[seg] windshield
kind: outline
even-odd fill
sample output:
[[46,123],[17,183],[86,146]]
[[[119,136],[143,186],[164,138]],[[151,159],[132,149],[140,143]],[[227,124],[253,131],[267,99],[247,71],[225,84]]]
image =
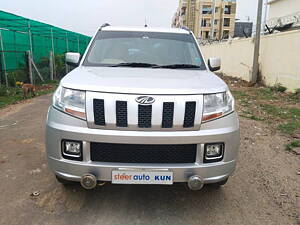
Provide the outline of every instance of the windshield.
[[186,34],[165,33],[153,32],[135,32],[113,31],[100,31],[97,35],[93,42],[83,63],[84,66],[123,66],[165,68],[184,68],[205,70],[206,68],[202,57],[192,35]]

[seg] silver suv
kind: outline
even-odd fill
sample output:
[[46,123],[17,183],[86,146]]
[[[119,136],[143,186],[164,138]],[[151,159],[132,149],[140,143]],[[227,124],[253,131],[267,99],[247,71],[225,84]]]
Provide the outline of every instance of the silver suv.
[[156,29],[147,27],[139,28],[123,28],[106,25],[101,27],[92,40],[82,58],[78,53],[66,53],[67,64],[79,66],[62,79],[53,97],[53,102],[49,109],[46,130],[46,147],[49,166],[61,183],[80,182],[84,188],[91,189],[101,182],[110,182],[114,184],[149,184],[170,185],[176,182],[186,182],[191,190],[200,190],[204,184],[224,185],[230,175],[234,172],[240,143],[238,118],[234,108],[234,100],[226,84],[212,72],[220,69],[220,59],[212,58],[206,63],[194,36],[188,29]]

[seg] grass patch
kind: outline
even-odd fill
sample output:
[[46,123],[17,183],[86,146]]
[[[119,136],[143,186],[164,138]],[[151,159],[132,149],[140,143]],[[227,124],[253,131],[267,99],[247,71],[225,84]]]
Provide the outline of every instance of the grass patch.
[[253,112],[249,110],[250,111],[246,110],[242,110],[242,114],[241,112],[240,116],[246,118],[253,120],[259,121],[263,121],[265,119],[261,118],[257,117],[258,116],[253,115]]
[[292,151],[294,148],[299,147],[300,147],[300,141],[294,141],[290,143],[285,145],[287,151]]
[[264,119],[258,117],[253,115],[243,115],[243,114],[239,116],[253,120],[260,121],[264,121]]
[[[299,96],[295,94],[284,94],[280,93],[272,88],[268,87],[264,88],[258,87],[260,88],[254,88],[242,90],[233,90],[232,92],[242,108],[239,114],[242,117],[253,120],[258,121],[264,121],[271,126],[285,134],[292,135],[300,132],[300,108],[288,106],[284,106],[282,103],[286,102],[288,105],[299,104]],[[277,121],[278,124],[274,123],[274,121]]]
[[272,105],[266,104],[260,104],[259,106],[261,110],[262,110],[268,114],[274,117],[278,117],[282,119],[300,119],[300,109],[296,108],[284,108]]
[[0,96],[0,108],[1,108],[7,105],[12,104],[19,101],[23,99],[23,97],[21,96]]
[[[7,88],[2,86],[0,92],[0,108],[2,108],[8,105],[13,104],[22,100],[23,100],[23,92],[22,88],[15,87],[11,87]],[[52,81],[47,84],[46,84],[39,86],[37,85],[36,97],[37,96],[39,96],[47,94],[53,92],[57,86],[57,82],[53,81]],[[31,92],[28,96],[28,98],[32,98]]]
[[273,90],[270,88],[260,88],[256,90],[255,91],[256,99],[271,100],[277,100],[278,98],[277,93]]
[[300,121],[291,121],[293,122],[289,122],[282,124],[281,124],[277,127],[281,132],[286,133],[290,135],[293,135],[295,133],[300,132]]
[[234,96],[236,99],[242,99],[246,97],[248,97],[250,96],[243,91],[236,90],[232,90],[231,92]]

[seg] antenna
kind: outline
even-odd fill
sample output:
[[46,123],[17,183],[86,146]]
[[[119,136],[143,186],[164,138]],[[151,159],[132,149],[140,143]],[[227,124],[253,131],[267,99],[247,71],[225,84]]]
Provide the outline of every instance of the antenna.
[[145,16],[145,23],[144,27],[148,27],[147,22],[147,18]]

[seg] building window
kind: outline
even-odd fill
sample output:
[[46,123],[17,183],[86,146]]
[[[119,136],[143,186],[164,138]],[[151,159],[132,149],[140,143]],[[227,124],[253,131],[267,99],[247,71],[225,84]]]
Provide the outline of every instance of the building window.
[[224,27],[230,27],[230,18],[224,18]]
[[215,20],[214,23],[216,26],[218,24],[218,20]]
[[181,11],[181,15],[186,15],[186,7],[183,7]]
[[228,39],[229,37],[229,31],[228,30],[224,30],[223,33],[223,39]]
[[224,9],[224,13],[227,14],[231,14],[231,6],[230,5],[226,5]]
[[205,34],[205,39],[208,39],[209,37],[209,31],[206,31]]
[[202,14],[212,14],[212,7],[208,5],[204,5],[202,9]]
[[202,18],[201,26],[204,27],[210,27],[211,26],[210,21],[211,20],[203,19]]
[[218,13],[219,9],[219,7],[215,7],[215,13]]

